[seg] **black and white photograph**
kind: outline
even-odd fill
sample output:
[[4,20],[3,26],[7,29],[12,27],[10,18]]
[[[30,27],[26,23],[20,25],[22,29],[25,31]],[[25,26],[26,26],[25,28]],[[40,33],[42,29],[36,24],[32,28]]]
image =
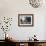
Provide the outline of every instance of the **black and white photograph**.
[[33,14],[18,14],[18,25],[21,26],[33,26]]

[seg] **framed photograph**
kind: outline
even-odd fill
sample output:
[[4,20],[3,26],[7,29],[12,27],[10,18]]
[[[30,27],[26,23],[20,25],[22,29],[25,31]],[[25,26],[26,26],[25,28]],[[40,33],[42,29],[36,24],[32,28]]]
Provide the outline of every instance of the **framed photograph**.
[[34,15],[32,14],[18,14],[18,26],[33,26],[34,24]]

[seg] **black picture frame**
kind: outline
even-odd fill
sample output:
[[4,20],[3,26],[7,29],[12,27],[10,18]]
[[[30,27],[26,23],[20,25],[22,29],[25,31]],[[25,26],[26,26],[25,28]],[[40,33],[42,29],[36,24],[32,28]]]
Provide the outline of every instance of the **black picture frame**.
[[34,26],[34,14],[18,14],[18,26],[26,26],[26,27],[30,26]]

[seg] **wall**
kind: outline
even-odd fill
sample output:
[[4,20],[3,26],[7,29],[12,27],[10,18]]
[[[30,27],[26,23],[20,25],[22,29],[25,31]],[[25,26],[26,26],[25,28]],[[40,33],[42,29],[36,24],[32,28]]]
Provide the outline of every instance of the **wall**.
[[[46,39],[45,36],[46,32],[45,34],[45,20],[44,22],[45,18],[46,12],[45,14],[46,10],[46,6],[45,6],[38,8],[34,8],[30,6],[32,5],[30,5],[28,0],[0,0],[0,18],[5,16],[8,17],[12,17],[13,19],[12,25],[10,31],[7,32],[11,34],[9,35],[13,35],[11,36],[15,38],[14,39],[16,38],[16,40],[26,40],[30,38],[28,37],[32,37],[35,33],[37,35],[37,39],[41,40],[45,40]],[[32,27],[19,27],[18,24],[18,14],[34,14],[34,26]],[[0,35],[2,35],[2,32],[4,35],[3,31],[0,31]],[[4,39],[4,37],[0,36],[0,39]]]

